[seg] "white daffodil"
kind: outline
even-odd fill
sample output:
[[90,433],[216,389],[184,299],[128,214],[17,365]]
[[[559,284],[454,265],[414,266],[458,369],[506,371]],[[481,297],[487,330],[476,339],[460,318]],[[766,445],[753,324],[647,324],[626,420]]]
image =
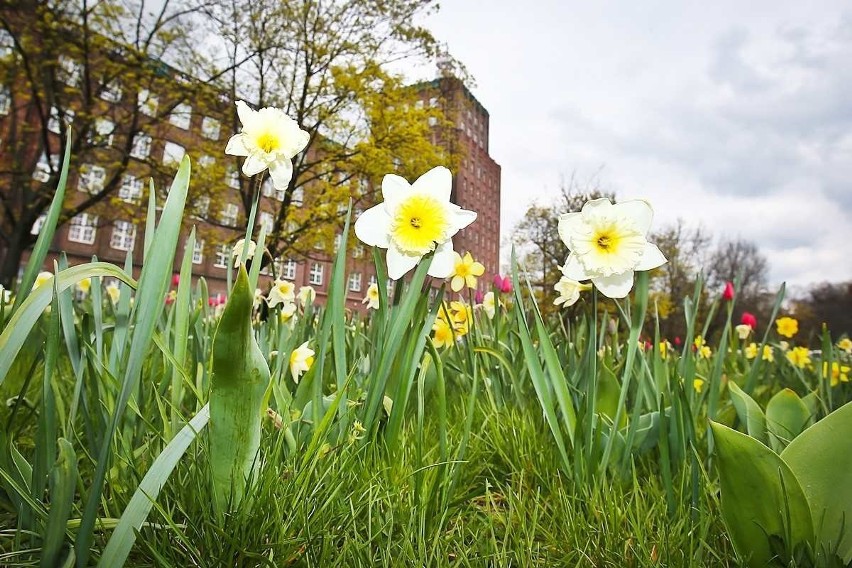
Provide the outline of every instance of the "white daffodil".
[[503,305],[503,302],[495,299],[495,295],[493,291],[489,291],[484,295],[483,300],[481,304],[487,315],[489,319],[493,319],[496,309],[497,305]]
[[241,132],[231,137],[225,149],[226,154],[246,157],[242,169],[245,176],[253,176],[268,168],[275,189],[283,190],[287,188],[293,173],[292,158],[306,147],[310,138],[309,133],[301,129],[297,123],[278,108],[266,107],[256,111],[252,109],[243,101],[237,101],[236,106],[242,126]]
[[44,271],[38,273],[34,282],[32,290],[34,290],[47,283],[50,282],[53,277],[52,273]]
[[308,348],[308,342],[307,341],[291,352],[290,358],[290,367],[291,375],[295,383],[298,383],[300,377],[303,373],[308,371],[313,364],[315,352],[312,349]]
[[280,310],[280,317],[282,322],[286,322],[291,320],[297,309],[296,305],[293,301],[289,301],[282,304]]
[[6,289],[0,284],[0,303],[5,304],[9,304],[11,301],[11,291]]
[[84,296],[89,294],[91,287],[91,278],[84,278],[83,280],[79,281],[76,285],[77,288]]
[[363,299],[361,304],[367,304],[368,309],[379,309],[380,305],[380,298],[379,291],[378,287],[376,283],[372,283],[368,288],[366,295]]
[[591,286],[563,276],[555,286],[555,290],[560,294],[554,301],[554,305],[561,305],[564,307],[568,307],[576,303],[580,297],[580,293],[591,288]]
[[120,297],[120,287],[114,282],[104,286],[108,296],[113,304],[118,304]]
[[280,304],[292,303],[295,299],[295,286],[293,283],[286,280],[276,279],[274,284],[268,295],[267,300],[269,307],[272,308]]
[[567,278],[578,281],[590,280],[606,296],[612,298],[625,298],[632,288],[634,272],[649,270],[663,265],[667,260],[656,246],[648,242],[646,237],[652,221],[653,211],[650,205],[642,199],[613,204],[606,197],[587,202],[580,211],[561,215],[558,226],[559,235],[570,251],[562,271]]
[[[238,268],[240,264],[240,260],[244,249],[246,246],[244,238],[237,241],[233,248],[232,253],[234,260],[234,267]],[[246,255],[246,260],[252,259],[256,251],[256,243],[249,239]]]
[[428,253],[436,251],[427,274],[437,278],[446,278],[454,272],[455,257],[451,238],[460,230],[471,224],[478,216],[475,212],[462,209],[449,201],[452,187],[452,175],[447,168],[439,166],[424,174],[411,184],[398,175],[388,174],[383,178],[382,187],[383,202],[365,211],[355,222],[355,235],[367,245],[387,248],[388,275],[391,279],[398,280],[409,271]]
[[740,340],[744,340],[748,338],[752,331],[752,327],[747,324],[740,324],[735,327],[735,330]]
[[298,297],[300,304],[304,307],[314,302],[316,295],[315,289],[310,286],[302,286],[298,293]]

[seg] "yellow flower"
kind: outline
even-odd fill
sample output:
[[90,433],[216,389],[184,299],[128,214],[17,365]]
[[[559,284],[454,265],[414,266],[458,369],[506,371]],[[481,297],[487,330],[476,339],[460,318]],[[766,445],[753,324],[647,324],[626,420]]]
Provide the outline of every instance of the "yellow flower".
[[369,309],[379,309],[380,305],[380,296],[378,287],[376,283],[372,283],[368,288],[366,295],[362,301],[362,305],[366,303]]
[[295,383],[298,383],[299,379],[302,374],[310,369],[314,361],[314,357],[315,353],[312,349],[308,348],[308,343],[307,341],[291,352],[289,360],[291,375]]
[[447,347],[451,347],[455,340],[454,332],[447,321],[444,317],[437,317],[433,326],[433,342],[436,348]]
[[770,362],[774,361],[774,354],[772,348],[768,345],[764,345],[763,350],[762,356],[762,360]]
[[708,346],[704,345],[698,349],[698,353],[700,357],[701,358],[705,359],[709,359],[710,358],[712,354],[712,349]]
[[786,316],[776,320],[777,333],[782,336],[789,338],[791,338],[797,334],[798,330],[798,322],[794,319]]
[[706,342],[705,342],[704,338],[700,335],[697,335],[694,341],[694,346],[698,349],[699,349],[704,346]]
[[451,289],[455,292],[459,292],[462,288],[466,286],[471,289],[475,289],[477,284],[477,277],[482,276],[485,270],[484,265],[474,260],[470,252],[466,252],[463,257],[454,251],[455,262],[454,263],[454,273],[451,282]]
[[699,378],[697,378],[693,380],[693,387],[697,393],[699,393],[703,390],[704,380]]
[[471,306],[459,301],[454,301],[450,303],[450,310],[453,323],[457,333],[462,336],[468,333],[473,314]]
[[663,360],[667,359],[668,353],[672,348],[671,344],[667,341],[663,341],[658,344],[658,348],[660,352],[660,355]]
[[108,295],[113,304],[118,304],[120,297],[120,289],[118,285],[114,283],[109,283],[105,288]]
[[85,278],[77,283],[76,286],[82,294],[86,295],[90,292],[91,286],[91,278]]
[[735,327],[736,332],[740,340],[744,340],[748,338],[752,331],[752,327],[747,324],[740,324]]
[[295,299],[295,285],[287,280],[277,279],[269,293],[266,301],[271,309],[280,304],[292,303]]
[[301,129],[297,123],[278,108],[266,107],[256,111],[252,109],[243,101],[237,101],[236,106],[243,130],[230,139],[225,150],[226,154],[246,157],[243,167],[243,173],[247,176],[253,176],[268,168],[274,187],[279,190],[286,190],[293,174],[292,158],[306,147],[310,139],[309,133]]
[[287,322],[292,318],[296,311],[296,304],[293,302],[285,302],[280,309],[280,318],[282,322]]
[[811,365],[809,350],[807,347],[796,347],[786,353],[786,357],[791,364],[800,368],[804,368]]
[[837,344],[838,348],[845,351],[848,354],[852,354],[852,339],[848,338],[841,339]]
[[823,362],[823,376],[830,376],[830,385],[833,387],[838,385],[841,382],[848,382],[849,380],[848,374],[850,370],[850,367],[846,365],[842,365],[837,362],[832,362],[830,375],[828,371],[828,362]]
[[32,289],[34,290],[47,283],[50,282],[53,277],[52,273],[42,271],[37,275]]

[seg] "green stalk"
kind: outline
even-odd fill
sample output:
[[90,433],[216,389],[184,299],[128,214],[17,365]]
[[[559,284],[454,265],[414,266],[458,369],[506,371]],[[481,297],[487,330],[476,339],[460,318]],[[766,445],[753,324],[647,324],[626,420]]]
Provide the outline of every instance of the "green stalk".
[[251,320],[254,293],[250,287],[245,267],[241,266],[217,329],[213,344],[210,403],[210,458],[215,506],[220,515],[238,505],[246,489],[248,480],[255,477],[257,467],[262,415],[262,401],[270,380],[270,371],[253,335]]

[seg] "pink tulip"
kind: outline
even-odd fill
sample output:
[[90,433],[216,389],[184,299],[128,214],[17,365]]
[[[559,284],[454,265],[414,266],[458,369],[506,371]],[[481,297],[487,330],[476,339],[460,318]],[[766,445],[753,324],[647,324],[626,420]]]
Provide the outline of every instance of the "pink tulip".
[[757,323],[756,317],[751,313],[747,312],[743,312],[741,319],[741,324],[747,325],[753,329],[756,329]]

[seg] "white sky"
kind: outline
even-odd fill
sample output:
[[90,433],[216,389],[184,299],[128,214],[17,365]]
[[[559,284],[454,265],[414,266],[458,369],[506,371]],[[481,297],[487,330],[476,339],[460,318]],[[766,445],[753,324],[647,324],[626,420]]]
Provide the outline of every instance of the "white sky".
[[594,176],[620,199],[646,197],[655,207],[657,227],[682,218],[690,224],[701,224],[715,235],[741,236],[756,241],[770,260],[772,284],[785,280],[793,286],[852,278],[852,2],[846,1],[611,1],[504,1],[443,0],[440,12],[424,22],[471,71],[477,82],[473,92],[491,114],[491,155],[502,165],[502,221],[504,242],[532,199],[546,202],[573,171],[581,180]]

